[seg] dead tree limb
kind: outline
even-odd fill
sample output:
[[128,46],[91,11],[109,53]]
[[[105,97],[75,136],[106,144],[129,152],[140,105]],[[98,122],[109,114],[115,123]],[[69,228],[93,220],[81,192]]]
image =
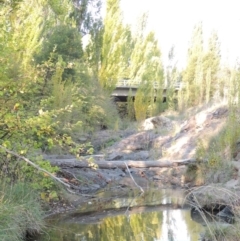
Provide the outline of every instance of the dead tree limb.
[[136,183],[132,175],[131,174],[131,173],[126,163],[127,162],[124,162],[130,176],[136,186],[140,189],[141,193],[145,193],[144,192],[143,188]]
[[152,161],[148,160],[144,161],[137,161],[133,160],[123,161],[94,161],[93,163],[81,160],[75,159],[76,158],[72,159],[50,159],[49,162],[54,166],[58,166],[64,168],[87,168],[96,167],[104,169],[113,169],[117,168],[126,169],[126,165],[130,168],[143,168],[158,167],[162,168],[163,167],[172,167],[191,164],[196,162],[196,160],[195,159],[173,160],[174,161],[166,160],[162,160]]
[[15,152],[12,151],[8,149],[1,145],[0,144],[0,148],[6,152],[14,156],[15,156],[29,164],[38,170],[47,174],[53,179],[60,183],[69,188],[72,186],[64,182],[59,178],[58,178],[51,173],[44,169],[40,167],[28,159],[23,156],[20,155]]

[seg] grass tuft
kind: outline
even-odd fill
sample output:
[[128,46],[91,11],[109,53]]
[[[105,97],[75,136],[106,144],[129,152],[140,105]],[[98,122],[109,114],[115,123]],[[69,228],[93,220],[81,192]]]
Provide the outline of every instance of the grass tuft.
[[0,241],[20,241],[25,239],[27,233],[31,235],[32,234],[40,232],[44,226],[43,221],[43,212],[39,201],[36,194],[27,184],[23,183],[19,183],[12,186],[2,184],[0,187]]

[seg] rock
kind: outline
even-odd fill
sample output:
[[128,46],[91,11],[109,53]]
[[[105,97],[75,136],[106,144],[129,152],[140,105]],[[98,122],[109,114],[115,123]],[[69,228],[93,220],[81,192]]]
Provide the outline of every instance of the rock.
[[217,216],[224,217],[229,217],[229,218],[234,216],[233,212],[231,207],[227,206],[225,208],[218,213],[217,212]]
[[230,180],[226,183],[225,184],[224,186],[229,189],[235,189],[239,184],[239,180],[232,179]]
[[158,148],[162,147],[162,146],[167,144],[167,143],[171,144],[171,141],[174,139],[170,136],[157,136],[157,137],[153,139],[152,143],[152,147],[154,148]]
[[240,161],[240,152],[237,152],[235,157],[233,158],[237,161]]
[[220,205],[228,204],[230,200],[233,200],[233,193],[230,191],[226,189],[223,188],[225,187],[218,185],[209,185],[207,186],[203,186],[191,192],[192,198],[192,199],[196,201],[193,202],[197,203],[199,208],[207,207],[211,207],[216,204],[222,204]]
[[123,154],[119,153],[111,153],[107,158],[107,159],[112,161],[117,160],[121,160],[123,156]]
[[240,161],[233,161],[231,162],[234,167],[237,171],[237,177],[240,178]]
[[226,117],[228,113],[228,108],[226,107],[221,107],[219,108],[213,112],[213,118],[219,119],[220,118]]
[[227,223],[232,223],[230,224],[234,223],[234,214],[231,207],[227,206],[225,208],[218,213],[217,214],[218,217],[220,217],[220,221],[223,221]]
[[112,146],[104,150],[108,153],[127,153],[139,151],[144,150],[149,150],[151,147],[152,146],[152,142],[156,136],[157,135],[152,132],[139,132],[141,133],[134,134],[116,143]]
[[167,128],[169,130],[173,128],[173,125],[171,120],[165,117],[161,116],[155,116],[157,117],[152,117],[147,119],[144,121],[143,122],[140,127],[141,130],[151,130],[156,129],[160,127],[163,128]]

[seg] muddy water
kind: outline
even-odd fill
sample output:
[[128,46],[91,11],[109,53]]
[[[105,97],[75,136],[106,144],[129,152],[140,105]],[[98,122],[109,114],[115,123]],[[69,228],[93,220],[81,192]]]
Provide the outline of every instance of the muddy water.
[[59,215],[48,220],[49,229],[45,230],[46,234],[36,239],[39,241],[45,241],[49,240],[56,241],[143,241],[198,241],[203,226],[191,220],[190,210],[185,205],[183,208],[184,193],[181,191],[168,190],[156,191],[152,190],[141,195],[137,195],[136,193],[130,194],[126,197],[121,197],[110,200],[107,199],[109,192],[101,195],[106,198],[101,200],[101,207],[98,202],[91,201],[80,207],[75,212]]

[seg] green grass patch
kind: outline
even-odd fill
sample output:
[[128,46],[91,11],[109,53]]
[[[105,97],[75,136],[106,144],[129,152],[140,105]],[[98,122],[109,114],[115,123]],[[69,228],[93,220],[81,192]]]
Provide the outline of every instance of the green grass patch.
[[20,183],[10,186],[5,184],[0,185],[0,241],[20,241],[25,239],[26,234],[33,234],[38,232],[42,229],[44,225],[43,220],[43,212],[40,203],[38,199],[38,195],[28,185],[24,183]]

